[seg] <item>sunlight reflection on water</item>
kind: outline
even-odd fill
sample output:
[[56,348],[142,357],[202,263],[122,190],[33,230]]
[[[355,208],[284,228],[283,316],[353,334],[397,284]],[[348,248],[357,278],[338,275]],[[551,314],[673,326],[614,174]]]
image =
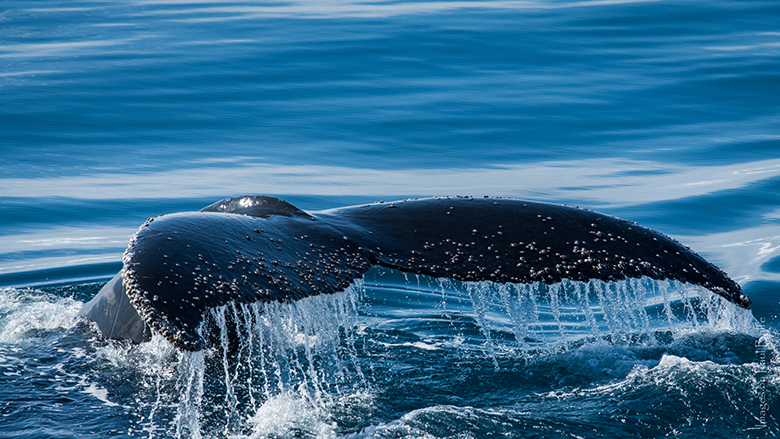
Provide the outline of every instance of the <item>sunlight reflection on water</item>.
[[632,205],[697,196],[740,187],[780,175],[780,159],[735,164],[697,167],[621,159],[593,159],[532,164],[497,165],[493,167],[465,169],[396,169],[392,170],[308,165],[277,165],[249,163],[227,167],[205,167],[138,174],[120,173],[95,173],[84,176],[66,176],[30,179],[22,178],[0,178],[0,197],[63,197],[89,199],[177,198],[220,197],[243,194],[376,195],[379,187],[384,195],[397,197],[466,194],[476,196],[488,195],[538,199],[577,200],[601,208]]

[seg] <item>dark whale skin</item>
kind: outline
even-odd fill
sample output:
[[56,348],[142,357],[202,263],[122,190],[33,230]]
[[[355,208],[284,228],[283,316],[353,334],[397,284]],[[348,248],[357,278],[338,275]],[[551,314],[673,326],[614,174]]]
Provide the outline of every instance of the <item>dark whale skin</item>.
[[[738,284],[712,264],[670,237],[628,221],[575,207],[510,199],[461,197],[417,199],[336,209],[308,214],[279,199],[261,196],[247,196],[225,199],[197,212],[177,213],[148,220],[133,237],[124,257],[123,290],[145,323],[181,349],[196,350],[203,346],[197,329],[206,310],[233,302],[294,301],[308,296],[341,292],[375,264],[407,272],[467,281],[491,281],[501,283],[557,283],[564,279],[613,281],[631,278],[671,279],[700,285],[747,309],[751,305]],[[95,309],[84,309],[82,316],[98,315]]]

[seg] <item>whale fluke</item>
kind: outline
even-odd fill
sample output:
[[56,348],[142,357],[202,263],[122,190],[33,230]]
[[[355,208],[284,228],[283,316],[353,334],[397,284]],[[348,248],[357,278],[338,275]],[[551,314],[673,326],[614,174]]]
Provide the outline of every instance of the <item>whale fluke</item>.
[[[702,286],[746,309],[751,305],[738,284],[712,264],[670,237],[627,221],[580,208],[510,199],[461,197],[424,199],[374,204],[306,213],[279,199],[261,196],[249,196],[224,199],[198,212],[177,213],[148,220],[132,238],[123,259],[122,290],[145,323],[181,349],[196,350],[203,347],[197,329],[206,310],[232,302],[294,301],[308,296],[341,292],[375,265],[411,273],[469,281],[491,281],[501,283],[555,283],[566,279],[615,281],[630,278],[672,279]],[[98,299],[85,306],[82,315],[96,321],[104,334],[119,338],[136,339],[119,332],[101,310]],[[104,293],[105,288],[98,294],[117,294],[116,287]]]

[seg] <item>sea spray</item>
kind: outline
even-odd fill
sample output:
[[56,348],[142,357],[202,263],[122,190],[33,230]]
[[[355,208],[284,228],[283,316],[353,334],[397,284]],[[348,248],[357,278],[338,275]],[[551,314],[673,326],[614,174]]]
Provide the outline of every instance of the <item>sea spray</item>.
[[[158,396],[150,408],[145,430],[151,439],[164,421],[166,407],[174,407],[168,434],[177,437],[336,437],[341,430],[334,420],[334,408],[357,399],[370,406],[372,398],[369,348],[358,342],[365,317],[373,312],[360,299],[366,294],[361,281],[339,294],[315,296],[289,303],[233,303],[208,311],[199,330],[206,343],[203,352],[177,352],[175,390],[168,395],[170,380],[151,378],[160,371],[170,372],[170,364],[163,362],[149,369],[158,371],[148,377]],[[669,334],[672,340],[683,339],[691,333],[717,331],[756,332],[756,323],[750,313],[701,288],[677,282],[644,278],[610,282],[595,281],[585,282],[566,281],[556,284],[499,284],[488,282],[460,282],[418,276],[405,282],[423,283],[406,290],[379,284],[369,286],[370,295],[394,294],[400,296],[391,302],[398,305],[415,288],[437,294],[442,304],[430,308],[429,313],[466,316],[449,322],[472,321],[483,339],[469,339],[492,362],[496,371],[513,358],[523,358],[525,363],[588,346],[615,345],[658,345],[657,334]],[[433,337],[424,342],[382,343],[384,347],[448,346]]]
[[200,409],[202,404],[204,388],[204,374],[205,368],[203,351],[196,352],[182,352],[178,368],[179,375],[177,385],[179,400],[175,421],[176,428],[175,437],[179,438],[184,437],[197,439],[201,438]]
[[180,392],[180,382],[183,376],[181,363],[186,362],[185,355],[159,334],[153,333],[150,341],[139,345],[132,345],[122,342],[111,342],[99,347],[94,354],[94,363],[96,367],[107,363],[112,364],[114,370],[120,370],[129,382],[133,382],[137,390],[132,395],[133,401],[128,401],[137,417],[129,431],[135,435],[151,439],[158,437],[167,437],[175,434],[176,418],[187,403],[187,399]]
[[49,331],[66,330],[74,327],[77,321],[76,317],[82,304],[74,299],[56,296],[42,291],[34,290],[21,290],[13,288],[0,288],[0,343],[18,343],[41,331]]
[[[180,402],[175,421],[175,437],[226,436],[245,435],[272,427],[264,415],[277,412],[280,407],[295,408],[295,413],[308,413],[318,419],[326,419],[329,407],[345,392],[352,394],[365,390],[368,385],[355,348],[358,302],[363,283],[358,282],[342,293],[311,297],[289,303],[232,304],[209,310],[199,330],[207,345],[201,352],[182,352],[179,359],[177,390]],[[329,422],[313,428],[319,436],[329,430]],[[277,427],[284,429],[284,423]]]
[[[519,350],[525,355],[534,352],[556,352],[568,350],[571,342],[584,338],[605,337],[614,344],[653,335],[658,332],[668,332],[674,335],[697,330],[735,331],[755,334],[757,323],[750,312],[734,306],[721,297],[701,287],[670,280],[657,280],[646,278],[609,282],[593,280],[588,282],[566,281],[550,285],[541,283],[527,284],[499,284],[491,282],[449,282],[447,288],[465,290],[470,300],[470,307],[440,306],[450,311],[470,313],[484,335],[484,344],[489,354]],[[491,335],[497,331],[512,332],[516,343],[509,343],[505,337],[497,339]],[[441,296],[444,302],[457,293],[452,292]]]

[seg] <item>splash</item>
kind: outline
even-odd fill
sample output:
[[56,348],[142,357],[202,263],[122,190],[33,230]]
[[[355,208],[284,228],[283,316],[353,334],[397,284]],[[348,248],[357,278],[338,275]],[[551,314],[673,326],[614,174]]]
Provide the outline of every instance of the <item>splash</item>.
[[[454,349],[476,349],[491,360],[496,368],[515,358],[540,359],[565,352],[576,356],[578,351],[652,345],[680,341],[695,333],[714,334],[725,332],[760,335],[760,329],[752,315],[704,289],[674,281],[658,281],[647,278],[610,282],[563,282],[556,284],[502,284],[402,276],[405,289],[393,283],[390,275],[386,284],[371,285],[367,292],[361,280],[339,294],[314,296],[290,303],[235,303],[209,310],[198,330],[207,348],[198,352],[178,351],[159,336],[142,347],[146,389],[146,416],[140,429],[150,438],[161,435],[177,437],[337,437],[343,433],[337,422],[345,407],[369,407],[372,403],[372,348],[366,346],[364,337],[371,337],[371,320],[376,317],[368,304],[378,296],[398,296],[388,299],[394,320],[406,312],[398,307],[419,299],[418,307],[425,315],[409,309],[409,318],[432,321],[442,314],[460,317],[475,327],[468,342]],[[398,346],[416,348],[450,349],[454,346],[434,337],[417,341],[404,339]],[[637,366],[633,355],[622,369]],[[454,329],[451,325],[444,329],[450,338]],[[397,345],[377,342],[386,349]]]
[[61,297],[35,290],[19,290],[12,288],[1,288],[0,293],[0,343],[17,343],[34,337],[42,332],[64,330],[74,327],[77,321],[77,313],[83,304],[73,299]]
[[[732,331],[757,335],[761,329],[749,311],[734,306],[721,297],[702,287],[671,280],[660,281],[644,277],[613,282],[594,280],[587,282],[564,281],[551,285],[541,283],[527,284],[498,284],[490,282],[465,282],[461,285],[472,301],[474,318],[483,334],[489,351],[519,349],[523,354],[567,351],[576,341],[586,338],[604,338],[612,343],[628,342],[658,333],[668,333],[675,337],[694,331]],[[512,332],[516,343],[497,346],[492,335],[497,332]]]
[[[274,430],[277,435],[304,427],[315,437],[329,436],[333,426],[327,420],[330,407],[337,403],[343,395],[352,395],[368,387],[356,347],[358,306],[362,283],[358,282],[340,294],[316,296],[289,303],[232,304],[209,310],[199,330],[208,347],[200,352],[179,352],[177,391],[180,403],[174,420],[176,437],[264,435],[264,431]],[[309,424],[298,422],[303,415]],[[279,413],[288,413],[287,417],[279,417]]]
[[[524,284],[501,284],[490,282],[463,282],[419,276],[415,279],[403,279],[387,271],[377,273],[374,283],[369,283],[367,299],[387,317],[406,318],[407,326],[419,328],[424,325],[412,323],[412,319],[428,319],[429,328],[414,331],[428,342],[452,344],[453,325],[459,333],[459,345],[485,351],[491,356],[504,355],[532,357],[538,354],[562,352],[580,346],[583,339],[604,339],[611,343],[631,343],[640,340],[651,340],[659,336],[676,338],[691,332],[738,332],[759,337],[763,330],[750,311],[739,308],[702,287],[671,280],[656,280],[647,277],[610,282],[595,280],[584,282],[567,280],[551,285],[542,283]],[[450,325],[435,327],[435,321],[446,319]]]

